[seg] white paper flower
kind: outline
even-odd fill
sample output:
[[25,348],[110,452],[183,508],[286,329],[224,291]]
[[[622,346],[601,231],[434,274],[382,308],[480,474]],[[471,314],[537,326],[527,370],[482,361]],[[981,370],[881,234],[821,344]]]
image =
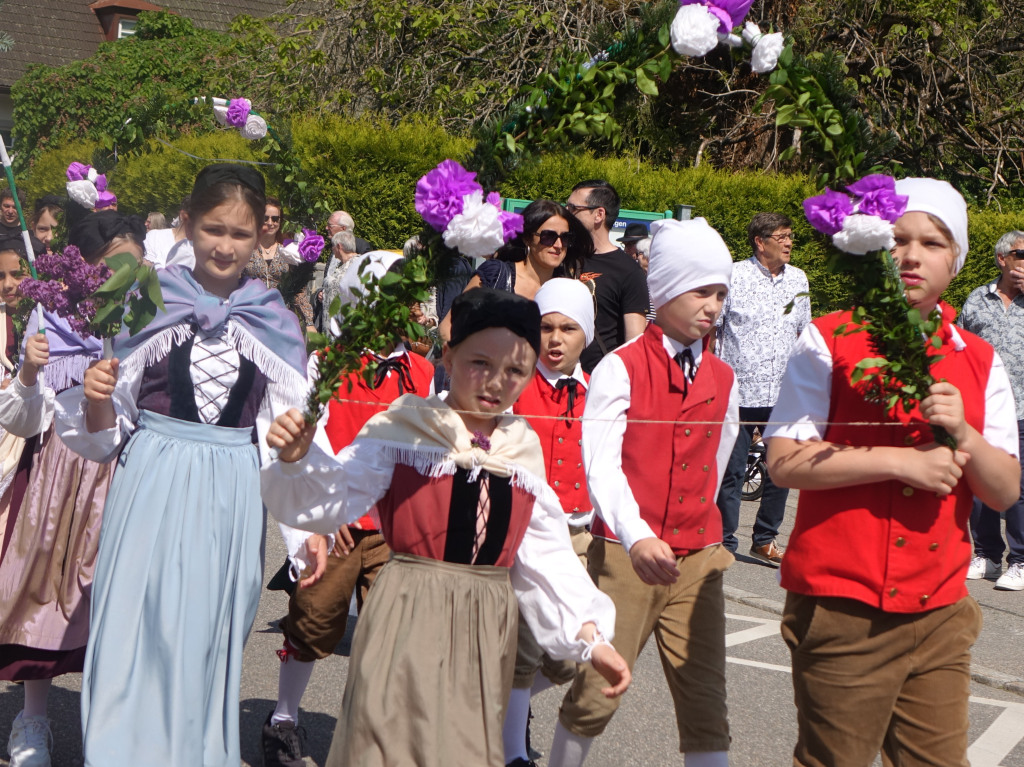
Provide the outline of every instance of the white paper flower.
[[842,230],[833,236],[832,240],[834,245],[844,252],[857,255],[863,255],[873,251],[885,249],[891,250],[895,244],[893,224],[877,216],[858,214],[854,214],[845,217]]
[[298,246],[298,242],[292,241],[288,245],[278,248],[282,258],[282,260],[291,265],[297,265],[303,262],[299,253]]
[[458,251],[467,257],[482,257],[491,255],[504,244],[503,227],[500,217],[500,210],[494,205],[484,202],[482,190],[463,195],[463,211],[453,217],[444,231],[443,238],[445,245]]
[[227,118],[227,113],[228,109],[227,105],[220,106],[216,104],[213,108],[214,115],[217,122],[223,126],[228,127]]
[[88,210],[92,210],[95,206],[98,198],[98,191],[95,184],[91,181],[87,179],[67,181],[66,187],[69,198],[79,205]]
[[751,56],[751,66],[754,73],[766,73],[772,71],[776,66],[784,47],[783,33],[762,34],[757,25],[748,21],[743,32],[743,37],[753,48]]
[[703,56],[715,48],[719,40],[718,35],[719,19],[711,14],[703,5],[694,4],[680,7],[671,25],[671,43],[674,50],[680,55],[693,56]]
[[266,121],[260,115],[250,114],[247,119],[245,125],[239,129],[242,136],[249,140],[256,140],[261,139],[267,135],[268,129]]

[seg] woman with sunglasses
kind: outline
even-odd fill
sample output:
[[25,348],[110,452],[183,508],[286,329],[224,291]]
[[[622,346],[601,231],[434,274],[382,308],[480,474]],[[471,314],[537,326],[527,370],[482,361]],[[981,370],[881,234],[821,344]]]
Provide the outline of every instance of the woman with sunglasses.
[[[523,210],[524,228],[522,233],[498,251],[494,257],[482,263],[467,285],[466,290],[484,286],[506,291],[533,300],[540,287],[553,277],[579,278],[583,260],[593,252],[593,242],[589,233],[581,223],[559,203],[541,198],[531,203]],[[442,339],[447,341],[450,331],[450,316],[445,316],[440,331]]]
[[282,205],[278,198],[267,195],[265,213],[257,245],[242,275],[263,281],[267,288],[275,288],[280,291],[288,308],[298,316],[306,328],[307,333],[317,332],[314,322],[314,314],[306,288],[312,269],[312,265],[292,265],[282,257],[283,227]]

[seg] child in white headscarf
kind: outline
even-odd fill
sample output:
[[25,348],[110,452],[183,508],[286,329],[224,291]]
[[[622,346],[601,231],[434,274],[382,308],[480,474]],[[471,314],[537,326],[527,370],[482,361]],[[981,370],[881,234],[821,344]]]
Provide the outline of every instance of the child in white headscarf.
[[[972,552],[966,524],[975,494],[993,509],[1006,509],[1019,495],[1018,441],[1013,398],[1002,362],[989,344],[943,319],[931,374],[939,381],[910,413],[866,401],[861,383],[851,384],[851,375],[860,360],[876,356],[866,332],[836,334],[841,325],[853,325],[849,311],[819,317],[802,333],[790,360],[767,434],[769,467],[776,484],[801,490],[795,525],[781,569],[781,584],[788,592],[781,631],[791,650],[799,732],[793,764],[870,764],[881,749],[890,763],[966,764],[971,647],[981,628],[981,613],[963,584]],[[966,203],[947,182],[921,178],[897,181],[895,193],[909,197],[906,212],[896,221],[894,255],[909,303],[927,317],[964,262],[968,248]],[[930,426],[943,426],[957,441],[956,451],[935,443]]]

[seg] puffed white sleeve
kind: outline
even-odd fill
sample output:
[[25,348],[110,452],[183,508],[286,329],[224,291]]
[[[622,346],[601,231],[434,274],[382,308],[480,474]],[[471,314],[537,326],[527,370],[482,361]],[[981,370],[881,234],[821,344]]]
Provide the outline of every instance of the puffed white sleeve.
[[817,327],[811,323],[800,335],[793,349],[781,384],[779,398],[771,413],[771,420],[763,436],[766,441],[774,437],[782,437],[796,440],[811,441],[823,439],[829,414],[833,363],[830,350]]
[[572,548],[565,514],[552,490],[536,499],[527,531],[519,548],[511,572],[511,582],[517,596],[521,612],[529,625],[539,645],[553,658],[586,662],[590,657],[586,641],[576,638],[584,623],[593,622],[602,636],[609,641],[614,637],[615,609],[610,597],[598,590]]
[[141,367],[135,375],[120,374],[112,396],[116,420],[115,425],[109,429],[89,432],[86,426],[86,402],[83,386],[72,387],[57,395],[55,406],[55,424],[56,432],[69,449],[89,460],[100,463],[108,463],[116,457],[133,432],[138,418],[137,400],[144,371]]
[[8,388],[0,390],[0,427],[18,437],[29,438],[45,432],[53,422],[55,392],[45,385],[44,374],[40,373],[34,386],[29,387],[22,384],[18,376],[14,376]]
[[271,515],[283,524],[309,532],[332,536],[341,525],[353,522],[369,511],[385,494],[390,486],[395,464],[376,442],[369,440],[357,440],[334,456],[323,428],[318,427],[313,443],[308,454],[301,460],[289,464],[276,458],[261,468],[261,485],[263,501]]

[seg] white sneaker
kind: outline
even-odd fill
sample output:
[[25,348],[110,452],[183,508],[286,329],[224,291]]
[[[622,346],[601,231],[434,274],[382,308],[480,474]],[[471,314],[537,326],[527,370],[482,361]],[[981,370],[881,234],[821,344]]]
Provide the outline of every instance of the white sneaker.
[[8,743],[8,750],[10,757],[10,767],[51,767],[49,748],[52,737],[49,724],[49,720],[45,717],[24,717],[23,712],[19,712],[13,724]]
[[968,569],[966,578],[969,580],[988,579],[993,579],[1000,575],[1002,568],[1002,564],[981,556],[976,556],[971,561]]
[[1024,563],[1014,563],[1009,565],[1006,572],[996,581],[994,588],[998,590],[1002,590],[1019,591],[1024,590]]

